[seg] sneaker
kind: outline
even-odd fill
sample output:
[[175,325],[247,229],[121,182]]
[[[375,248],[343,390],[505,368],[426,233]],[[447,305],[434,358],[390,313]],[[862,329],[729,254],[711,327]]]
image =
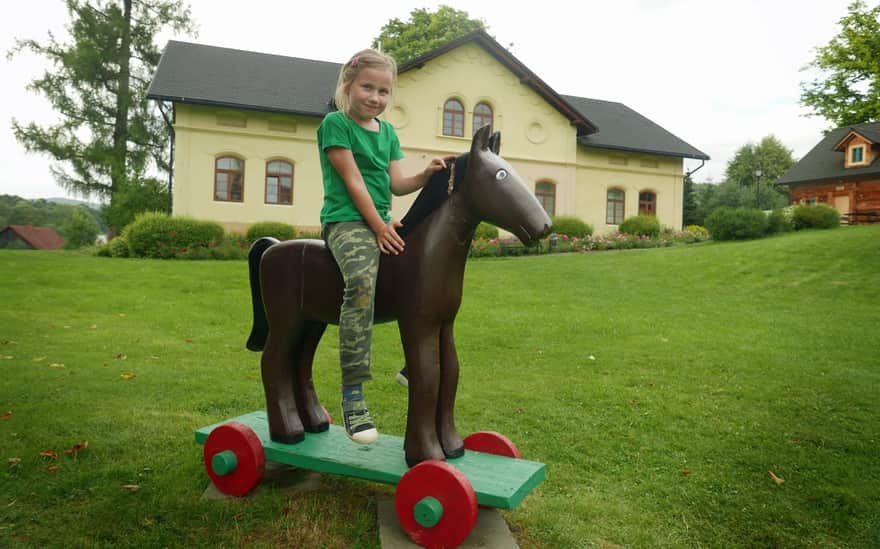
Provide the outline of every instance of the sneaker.
[[406,388],[408,388],[408,380],[406,366],[397,373],[396,378],[397,383]]
[[362,444],[369,444],[375,441],[378,437],[378,432],[367,408],[366,402],[362,399],[355,400],[343,400],[342,405],[342,410],[346,432],[349,438],[355,442]]

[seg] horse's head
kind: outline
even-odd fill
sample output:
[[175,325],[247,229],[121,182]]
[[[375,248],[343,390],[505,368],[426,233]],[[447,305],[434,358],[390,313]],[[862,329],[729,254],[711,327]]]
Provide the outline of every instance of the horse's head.
[[491,134],[489,126],[484,126],[477,131],[473,139],[462,189],[467,198],[469,206],[477,217],[515,234],[524,244],[531,245],[550,231],[552,223],[549,217],[539,202],[510,164],[498,155],[500,147],[500,133]]

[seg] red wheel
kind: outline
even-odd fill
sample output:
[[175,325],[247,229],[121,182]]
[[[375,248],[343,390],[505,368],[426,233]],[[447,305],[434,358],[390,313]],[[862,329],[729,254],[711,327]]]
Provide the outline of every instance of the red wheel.
[[215,427],[205,442],[203,455],[206,469],[214,485],[224,494],[235,496],[244,496],[262,481],[265,468],[265,455],[260,439],[248,426],[237,422],[231,422]]
[[401,479],[397,487],[395,497],[395,507],[400,524],[413,541],[422,547],[433,548],[453,548],[464,542],[476,523],[478,512],[476,496],[470,483],[463,473],[448,463],[437,460],[428,460],[420,463],[408,471]]
[[492,431],[482,431],[471,434],[463,440],[465,449],[475,451],[519,459],[521,455],[517,447],[510,439],[499,433]]

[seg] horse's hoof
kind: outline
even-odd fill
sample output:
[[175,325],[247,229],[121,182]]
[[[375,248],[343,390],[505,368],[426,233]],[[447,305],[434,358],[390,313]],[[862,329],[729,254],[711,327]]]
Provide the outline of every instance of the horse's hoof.
[[302,442],[305,438],[305,434],[303,433],[285,434],[285,435],[270,433],[270,437],[272,441],[285,444],[296,444]]
[[463,446],[452,451],[446,451],[444,448],[444,454],[447,459],[454,459],[459,458],[463,456],[465,452],[465,447]]
[[304,426],[306,432],[313,433],[319,433],[327,431],[329,428],[329,423],[325,422],[326,423],[322,423],[315,425],[308,425]]

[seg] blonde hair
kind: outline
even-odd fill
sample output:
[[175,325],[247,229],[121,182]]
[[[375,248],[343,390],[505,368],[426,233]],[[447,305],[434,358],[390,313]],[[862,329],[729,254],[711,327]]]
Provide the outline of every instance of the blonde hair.
[[348,88],[362,70],[366,68],[375,69],[388,69],[392,75],[392,83],[397,79],[397,64],[391,57],[374,49],[368,48],[355,53],[341,68],[338,79],[334,99],[337,109],[343,112],[347,113],[350,107],[348,96]]

